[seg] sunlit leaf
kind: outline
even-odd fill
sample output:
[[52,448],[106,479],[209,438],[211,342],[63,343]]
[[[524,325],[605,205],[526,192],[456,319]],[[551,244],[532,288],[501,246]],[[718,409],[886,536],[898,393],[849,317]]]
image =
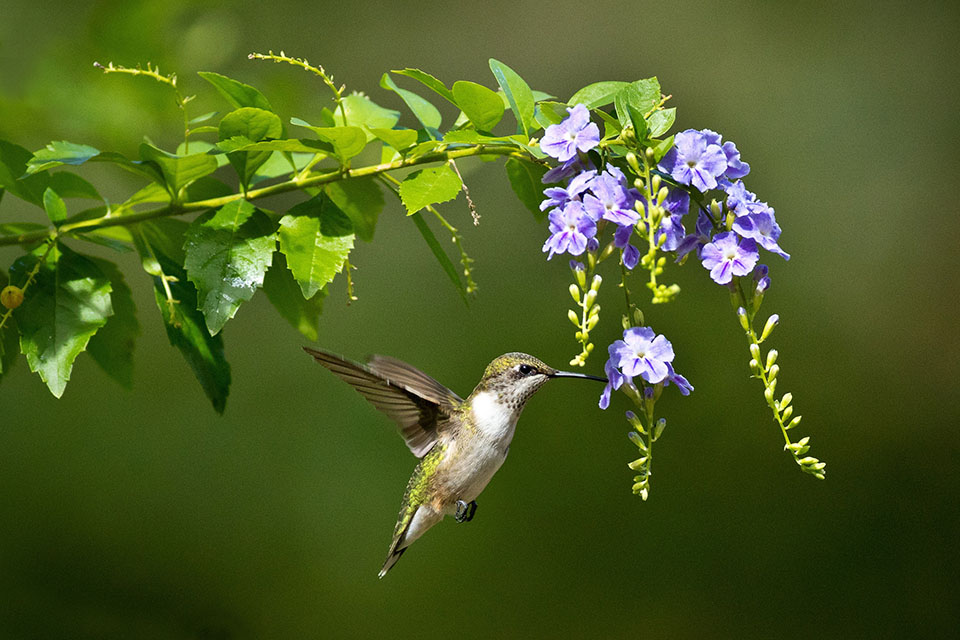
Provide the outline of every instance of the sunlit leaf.
[[46,213],[51,222],[55,225],[59,225],[67,219],[67,211],[66,206],[62,199],[53,189],[48,187],[44,192],[43,197],[43,205]]
[[362,128],[353,126],[323,127],[314,126],[298,118],[291,118],[291,124],[307,128],[311,130],[323,140],[332,144],[338,157],[344,162],[361,152],[367,143],[367,134]]
[[440,203],[455,199],[462,189],[462,181],[449,165],[445,164],[438,167],[425,169],[410,174],[400,185],[399,192],[402,201],[410,215],[429,205]]
[[198,72],[198,75],[212,84],[223,97],[235,108],[246,107],[253,107],[269,111],[274,111],[267,98],[260,91],[253,87],[223,75],[212,72]]
[[[346,123],[339,107],[333,111],[333,119],[336,125],[340,127],[348,126],[365,128],[370,129],[375,128],[392,129],[397,123],[400,117],[400,112],[379,106],[363,94],[354,93],[342,99],[346,114]],[[367,142],[373,139],[374,134],[367,132]]]
[[425,99],[413,92],[399,87],[388,74],[390,73],[384,73],[381,78],[380,85],[384,88],[393,91],[398,94],[422,125],[428,129],[437,129],[440,125],[442,121],[441,115],[435,106]]
[[615,95],[630,83],[622,81],[601,81],[590,84],[576,92],[567,102],[568,105],[584,104],[588,109],[592,109],[602,107],[612,103]]
[[63,141],[55,141],[48,144],[45,148],[35,152],[28,162],[26,172],[28,174],[34,174],[47,169],[65,164],[74,165],[79,165],[100,154],[99,150],[91,146]]
[[343,269],[343,265],[354,244],[354,234],[350,219],[325,194],[321,194],[294,207],[281,219],[279,232],[280,250],[286,257],[288,267],[299,284],[304,298],[311,298]]
[[495,92],[482,85],[467,81],[457,81],[453,86],[453,94],[456,99],[456,103],[478,130],[489,131],[501,120],[505,111],[503,101]]
[[514,71],[503,63],[492,58],[489,61],[489,65],[500,87],[506,96],[511,108],[524,135],[529,138],[535,128],[534,109],[535,102],[533,94],[527,83]]
[[[230,112],[219,123],[219,137],[220,141],[241,138],[252,143],[271,138],[279,138],[282,134],[282,124],[278,116],[269,111],[252,107],[243,107]],[[228,154],[228,160],[235,169],[244,187],[248,186],[257,169],[267,161],[273,152],[269,151],[236,151]]]
[[178,197],[182,189],[194,181],[215,171],[219,167],[214,157],[204,153],[193,154],[188,156],[177,156],[157,148],[147,143],[140,143],[139,152],[142,159],[155,165],[159,168],[164,183],[174,198]]
[[455,105],[458,104],[453,94],[444,84],[444,83],[432,75],[417,69],[408,68],[401,70],[392,70],[392,73],[409,77],[418,81]]
[[185,267],[189,280],[197,287],[199,308],[203,312],[210,335],[218,334],[226,322],[234,316],[242,302],[250,300],[258,287],[262,285],[264,275],[270,264],[276,245],[275,226],[264,213],[245,200],[238,200],[227,204],[214,212],[209,212],[197,218],[187,230],[185,241]]
[[[55,397],[61,397],[69,380],[75,359],[86,347],[90,339],[106,322],[113,313],[110,296],[111,288],[109,280],[91,260],[62,245],[50,252],[29,289],[22,305],[14,311],[21,334],[21,346],[31,370],[38,373]],[[17,282],[25,282],[28,273],[38,261],[38,257],[31,254],[18,259],[11,268],[11,278]]]
[[676,115],[676,108],[668,108],[654,111],[649,118],[649,135],[653,137],[658,137],[668,132],[674,123]]
[[375,128],[369,130],[371,134],[389,145],[399,152],[401,152],[407,149],[417,142],[418,136],[417,131],[409,129],[391,129]]

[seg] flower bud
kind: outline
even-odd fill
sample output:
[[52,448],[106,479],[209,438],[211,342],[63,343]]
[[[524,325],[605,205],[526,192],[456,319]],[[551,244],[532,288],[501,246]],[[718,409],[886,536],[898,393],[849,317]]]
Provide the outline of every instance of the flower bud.
[[595,302],[597,297],[597,293],[596,289],[592,287],[590,291],[588,291],[584,299],[584,306],[588,309],[592,307]]
[[651,179],[652,191],[657,192],[659,191],[662,180],[660,175],[654,174]]
[[661,418],[656,421],[653,433],[653,440],[658,440],[666,426],[666,418]]
[[580,319],[577,314],[577,313],[572,310],[568,310],[568,318],[574,326],[580,327]]
[[599,315],[595,314],[591,314],[588,320],[587,325],[587,331],[591,331],[595,328],[599,321]]
[[737,309],[737,315],[741,326],[745,331],[749,331],[750,327],[749,325],[749,321],[746,310],[742,306]]
[[792,419],[788,425],[788,429],[791,429],[797,426],[801,421],[802,416],[798,415]]
[[602,282],[602,278],[598,273],[596,276],[595,274],[591,283],[591,290],[595,292],[600,288]]
[[715,219],[719,219],[722,211],[721,206],[714,198],[709,205],[712,215]]
[[754,360],[760,361],[760,349],[758,343],[752,343],[749,347],[750,353]]
[[634,471],[638,471],[647,463],[648,457],[644,456],[633,461],[627,464],[629,468]]
[[793,413],[793,407],[789,406],[782,412],[781,419],[782,421],[786,421],[789,420]]
[[579,304],[581,300],[580,297],[580,290],[575,284],[571,284],[569,288],[570,294],[574,301]]
[[663,186],[657,193],[657,204],[662,205],[668,195],[669,191],[667,187]]
[[773,367],[777,359],[778,355],[777,350],[772,349],[767,353],[766,364],[766,368],[769,369]]
[[[634,431],[628,432],[628,439],[634,444],[638,447],[645,449],[645,444],[640,434]],[[627,413],[632,413],[631,411]]]
[[792,393],[787,392],[781,399],[778,407],[782,410],[789,406],[792,401]]
[[776,364],[768,369],[768,377],[771,381],[775,381],[780,369]]
[[0,304],[1,304],[8,309],[16,309],[21,305],[24,299],[24,295],[22,289],[14,285],[7,285],[0,293]]
[[760,340],[762,342],[771,334],[773,330],[777,325],[779,321],[779,314],[773,314],[767,320],[761,335]]

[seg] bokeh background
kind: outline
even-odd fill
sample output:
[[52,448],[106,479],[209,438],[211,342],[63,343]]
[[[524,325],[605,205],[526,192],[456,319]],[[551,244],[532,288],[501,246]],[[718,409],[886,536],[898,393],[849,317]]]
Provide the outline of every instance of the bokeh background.
[[[445,521],[417,543],[385,580],[376,579],[413,460],[386,419],[299,350],[304,341],[258,295],[224,330],[234,381],[225,416],[216,416],[178,352],[168,346],[147,280],[131,256],[121,256],[143,324],[132,392],[119,388],[82,354],[63,399],[56,401],[21,361],[0,386],[0,638],[594,637],[950,637],[960,628],[957,365],[958,261],[958,13],[951,3],[607,2],[322,2],[114,1],[58,3],[5,0],[0,8],[0,136],[32,149],[62,138],[133,155],[143,135],[167,147],[175,145],[180,117],[168,93],[146,80],[99,74],[91,62],[156,63],[199,97],[194,114],[225,106],[194,72],[215,70],[260,87],[284,116],[312,119],[329,98],[321,84],[291,68],[247,61],[247,52],[282,49],[324,65],[341,82],[397,109],[400,100],[377,87],[383,70],[419,66],[448,82],[466,78],[496,87],[486,63],[491,56],[512,65],[535,87],[565,98],[590,81],[658,76],[679,109],[679,127],[712,128],[735,140],[753,168],[748,185],[777,208],[791,262],[770,258],[774,282],[764,309],[780,312],[781,389],[792,391],[817,455],[828,462],[826,482],[802,475],[784,452],[755,382],[747,378],[747,352],[726,296],[695,264],[670,272],[684,289],[676,305],[647,309],[650,324],[670,337],[678,353],[676,367],[697,385],[690,398],[664,394],[669,426],[658,446],[652,496],[646,504],[631,495],[625,402],[602,414],[596,408],[598,388],[569,381],[552,383],[529,402],[508,460],[481,498],[477,519],[465,526]],[[499,164],[463,166],[483,222],[474,228],[462,198],[443,208],[464,233],[481,290],[466,309],[397,203],[387,204],[373,244],[361,244],[352,255],[359,300],[348,307],[342,282],[334,284],[321,321],[320,345],[356,358],[380,352],[408,360],[466,395],[490,359],[509,350],[529,351],[559,366],[574,354],[564,261],[545,262],[539,250],[546,233],[514,199]],[[131,191],[126,176],[100,166],[83,172],[116,199]],[[0,220],[35,215],[7,196]],[[595,333],[601,347],[617,336],[616,320]],[[616,309],[617,290],[604,288],[600,304]],[[0,268],[17,254],[0,250]]]

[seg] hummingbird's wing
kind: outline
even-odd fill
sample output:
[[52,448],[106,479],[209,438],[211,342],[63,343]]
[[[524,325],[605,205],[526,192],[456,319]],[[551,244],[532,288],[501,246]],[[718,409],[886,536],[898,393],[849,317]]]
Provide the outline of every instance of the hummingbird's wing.
[[335,354],[304,347],[305,351],[314,357],[317,361],[354,388],[379,410],[395,421],[409,449],[418,458],[424,457],[437,441],[438,432],[463,399],[432,378],[403,362],[382,356],[373,356],[367,366],[347,360]]

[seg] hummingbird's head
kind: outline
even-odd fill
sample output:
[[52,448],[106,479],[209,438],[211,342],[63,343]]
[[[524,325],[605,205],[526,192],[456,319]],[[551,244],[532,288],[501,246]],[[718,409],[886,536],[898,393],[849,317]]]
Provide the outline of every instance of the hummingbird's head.
[[497,400],[502,404],[507,405],[518,411],[522,408],[526,401],[551,378],[566,377],[593,379],[606,382],[606,379],[584,374],[559,371],[550,367],[535,357],[522,353],[514,352],[499,356],[489,364],[475,392],[487,391],[496,394]]

